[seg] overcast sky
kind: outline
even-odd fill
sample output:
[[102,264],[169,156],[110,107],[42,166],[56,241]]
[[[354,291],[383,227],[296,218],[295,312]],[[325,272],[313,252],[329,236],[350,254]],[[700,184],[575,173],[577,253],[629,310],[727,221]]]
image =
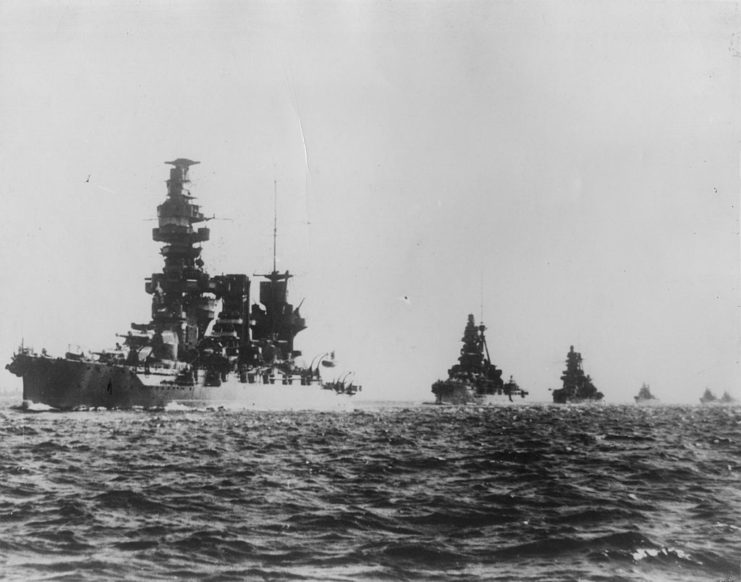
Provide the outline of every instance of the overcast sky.
[[[493,361],[538,400],[550,400],[571,344],[584,355],[584,367],[610,402],[628,402],[645,381],[664,402],[696,402],[706,387],[741,397],[739,303],[739,152],[741,25],[738,2],[562,2],[430,1],[423,2],[27,1],[0,0],[0,188],[5,219],[0,234],[0,353],[7,358],[21,341],[62,354],[70,343],[96,349],[110,346],[132,323],[149,321],[151,297],[144,292],[144,277],[161,269],[162,259],[150,235],[156,206],[165,198],[166,160],[184,156],[202,162],[191,170],[192,190],[208,215],[216,215],[203,255],[209,273],[264,273],[272,263],[273,180],[278,180],[278,269],[294,271],[292,300],[300,302],[310,327],[296,338],[308,357],[330,348],[357,376],[366,398],[431,400],[430,385],[456,361],[467,314],[484,315]],[[0,384],[14,386],[18,380],[3,370]]]

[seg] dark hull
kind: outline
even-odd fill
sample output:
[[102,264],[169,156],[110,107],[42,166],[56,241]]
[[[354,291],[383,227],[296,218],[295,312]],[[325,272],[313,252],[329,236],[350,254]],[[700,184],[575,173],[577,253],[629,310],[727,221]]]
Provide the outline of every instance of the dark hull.
[[447,380],[433,383],[432,390],[436,398],[436,404],[455,404],[455,405],[472,403],[477,404],[492,404],[513,402],[513,397],[507,391],[501,388],[492,390],[488,393],[479,393],[475,386],[464,382],[453,380]]
[[604,398],[603,394],[598,392],[597,395],[586,397],[570,394],[569,392],[562,389],[553,390],[553,402],[559,404],[594,402],[599,402]]
[[25,402],[40,404],[63,410],[86,408],[114,408],[118,409],[143,408],[163,408],[173,403],[187,405],[237,405],[247,407],[274,409],[325,409],[344,405],[351,396],[324,389],[319,382],[304,386],[298,382],[262,383],[261,377],[251,378],[253,383],[241,382],[236,375],[230,374],[217,386],[206,386],[203,378],[197,378],[194,384],[178,384],[172,372],[155,372],[145,373],[130,367],[58,358],[18,355],[9,367],[10,371],[23,378],[23,398]]
[[435,395],[437,404],[463,404],[475,402],[477,397],[476,392],[472,387],[459,382],[440,381],[434,384],[432,390]]
[[712,397],[714,398],[701,398],[700,401],[702,405],[730,405],[735,404],[738,402],[731,397],[725,398],[718,398]]
[[646,398],[646,397],[635,396],[634,399],[637,404],[646,404],[655,403],[659,401],[654,397],[650,397]]

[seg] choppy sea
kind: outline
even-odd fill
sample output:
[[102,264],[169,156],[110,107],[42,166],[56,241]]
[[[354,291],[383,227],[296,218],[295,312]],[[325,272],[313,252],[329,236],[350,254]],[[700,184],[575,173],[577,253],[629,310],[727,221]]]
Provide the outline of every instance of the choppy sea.
[[741,408],[523,405],[491,408],[366,404],[348,412],[266,412],[227,410],[183,410],[159,412],[23,412],[7,404],[0,406],[0,574],[3,580],[468,580],[741,581]]

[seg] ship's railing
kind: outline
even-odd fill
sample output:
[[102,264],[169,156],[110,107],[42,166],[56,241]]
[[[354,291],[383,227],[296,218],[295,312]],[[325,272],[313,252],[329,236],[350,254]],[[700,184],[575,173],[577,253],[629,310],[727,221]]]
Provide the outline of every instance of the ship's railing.
[[313,376],[306,371],[297,373],[275,373],[274,369],[256,369],[244,370],[240,372],[240,381],[249,384],[278,385],[303,385],[307,386],[314,385],[321,385],[321,380]]

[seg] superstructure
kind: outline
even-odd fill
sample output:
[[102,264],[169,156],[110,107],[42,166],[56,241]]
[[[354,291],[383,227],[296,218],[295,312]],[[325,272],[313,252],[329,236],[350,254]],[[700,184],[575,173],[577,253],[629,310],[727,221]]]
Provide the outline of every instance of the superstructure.
[[160,251],[164,259],[163,270],[146,278],[145,291],[152,296],[151,319],[146,323],[133,323],[116,348],[92,353],[69,353],[57,358],[22,347],[6,368],[23,379],[24,400],[63,409],[87,407],[127,408],[139,406],[147,408],[164,406],[171,402],[186,403],[236,402],[243,405],[272,408],[310,408],[330,406],[356,393],[361,388],[348,380],[322,377],[322,369],[334,366],[334,352],[327,352],[314,357],[308,365],[300,362],[301,352],[294,347],[295,336],[306,328],[306,321],[288,299],[289,272],[277,272],[274,258],[272,272],[260,276],[258,301],[250,304],[252,280],[245,274],[208,275],[201,257],[202,244],[209,240],[211,231],[204,225],[207,220],[190,191],[189,169],[200,162],[179,158],[171,162],[166,199],[157,208],[157,224],[152,233],[153,240],[162,244]]

